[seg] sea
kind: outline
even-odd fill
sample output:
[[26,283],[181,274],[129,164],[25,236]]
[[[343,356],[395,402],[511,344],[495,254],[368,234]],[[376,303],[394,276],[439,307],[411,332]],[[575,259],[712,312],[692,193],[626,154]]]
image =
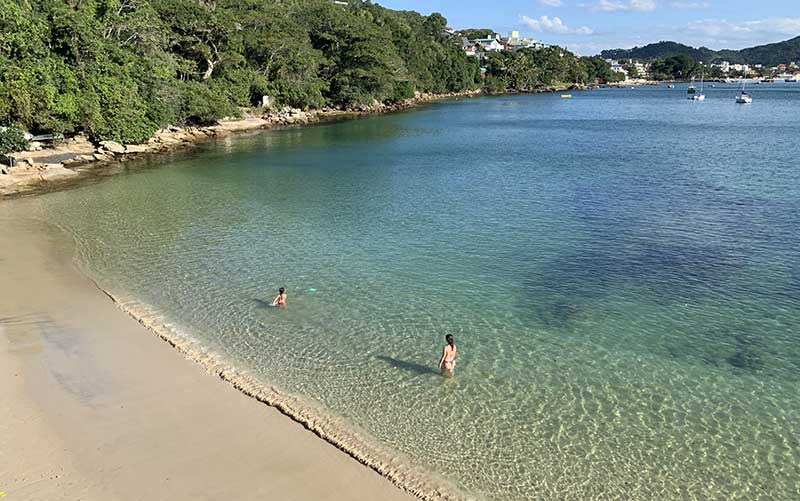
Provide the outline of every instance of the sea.
[[[736,105],[737,85],[705,85],[705,102],[688,101],[686,85],[575,91],[569,100],[558,94],[515,95],[445,100],[403,113],[228,137],[158,159],[126,163],[118,176],[92,178],[75,188],[10,202],[20,211],[44,220],[75,238],[78,263],[104,290],[158,314],[164,324],[217,358],[344,426],[415,474],[429,474],[469,498],[499,500],[800,500],[800,155],[800,82],[752,86],[753,104]],[[459,352],[454,378],[443,378],[437,367],[446,334],[453,334]],[[269,306],[279,287],[287,289],[287,308]]]

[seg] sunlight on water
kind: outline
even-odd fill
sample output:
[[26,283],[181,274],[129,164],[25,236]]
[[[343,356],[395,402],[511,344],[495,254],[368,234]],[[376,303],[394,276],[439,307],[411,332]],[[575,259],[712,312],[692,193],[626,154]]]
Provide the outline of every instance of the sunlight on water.
[[[734,86],[710,89],[705,103],[686,102],[681,89],[649,88],[584,92],[567,101],[552,95],[503,97],[441,103],[416,112],[236,138],[169,161],[67,192],[12,202],[22,210],[40,213],[76,235],[82,256],[100,283],[161,310],[166,317],[265,380],[316,401],[423,466],[444,475],[474,495],[491,499],[800,499],[800,168],[796,162],[800,90],[779,84],[759,91],[752,107],[736,107]],[[460,350],[456,378],[445,381],[435,370],[445,333],[453,333]],[[266,307],[280,285],[289,290],[288,309]]]

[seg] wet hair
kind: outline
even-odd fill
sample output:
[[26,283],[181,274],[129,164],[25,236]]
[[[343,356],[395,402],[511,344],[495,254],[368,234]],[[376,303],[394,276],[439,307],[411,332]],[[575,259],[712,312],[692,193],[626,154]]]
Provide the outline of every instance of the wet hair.
[[285,293],[285,289],[286,288],[282,287],[278,289],[280,294],[284,294]]
[[447,334],[445,337],[447,343],[451,346],[455,345],[454,344],[453,336],[451,334]]

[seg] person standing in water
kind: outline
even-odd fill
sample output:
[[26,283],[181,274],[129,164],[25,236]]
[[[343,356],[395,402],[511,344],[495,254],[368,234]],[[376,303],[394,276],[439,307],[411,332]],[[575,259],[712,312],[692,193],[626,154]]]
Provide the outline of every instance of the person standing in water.
[[439,367],[442,371],[442,375],[452,377],[454,374],[455,364],[457,349],[454,343],[453,335],[449,334],[445,336],[446,344],[443,349],[442,356],[439,363]]
[[272,306],[286,306],[286,295],[285,288],[281,287],[278,294],[275,298],[272,303]]

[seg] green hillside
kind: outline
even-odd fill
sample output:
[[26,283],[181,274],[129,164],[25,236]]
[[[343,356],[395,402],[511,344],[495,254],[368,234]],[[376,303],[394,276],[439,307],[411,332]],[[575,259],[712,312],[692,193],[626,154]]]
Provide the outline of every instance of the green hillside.
[[800,36],[790,40],[739,50],[726,50],[715,51],[704,47],[696,48],[674,42],[660,42],[630,49],[616,49],[601,51],[602,58],[621,59],[636,59],[649,61],[682,55],[690,57],[696,61],[707,63],[724,60],[732,63],[759,64],[770,66],[792,62],[800,62]]
[[783,42],[764,45],[741,50],[739,53],[744,61],[751,64],[762,64],[770,66],[792,62],[800,63],[800,36]]
[[442,94],[484,87],[493,91],[517,90],[530,91],[553,86],[602,82],[618,78],[600,58],[581,58],[561,48],[551,47],[491,55],[482,74],[478,57],[468,57],[462,49],[462,36],[451,34],[444,17],[437,13],[425,16],[415,12],[386,9],[368,1],[333,2],[329,0],[0,0],[0,127],[9,126],[34,132],[87,133],[92,139],[136,143],[143,142],[165,125],[202,124],[241,114],[242,108],[258,106],[267,95],[279,106],[306,108],[358,108],[378,102],[391,103],[414,97],[416,91]]

